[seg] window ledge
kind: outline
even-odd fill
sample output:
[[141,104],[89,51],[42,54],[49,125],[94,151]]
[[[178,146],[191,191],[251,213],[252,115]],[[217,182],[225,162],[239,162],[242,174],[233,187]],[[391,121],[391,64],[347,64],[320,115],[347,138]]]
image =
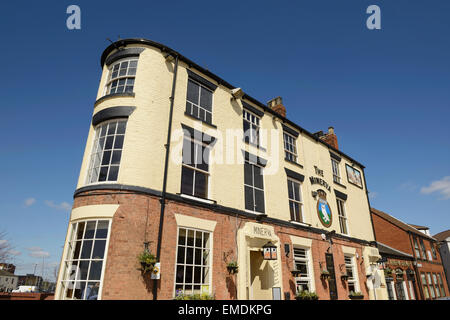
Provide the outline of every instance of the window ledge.
[[183,114],[186,116],[194,119],[200,121],[206,125],[210,126],[216,129],[217,129],[217,126],[202,119],[190,114],[186,112]]
[[246,141],[244,137],[243,142],[256,148],[259,150],[263,151],[264,152],[268,151],[263,147],[254,143],[250,142],[251,141]]
[[128,92],[124,93],[116,93],[110,94],[103,96],[96,101],[95,100],[94,107],[95,107],[100,103],[105,100],[116,97],[135,97],[135,93],[133,92]]
[[293,220],[288,221],[293,224],[304,226],[309,227],[312,225],[307,223],[295,221]]
[[211,204],[215,204],[218,203],[214,200],[202,198],[197,197],[184,194],[178,193],[176,194],[184,198],[200,202]]
[[346,186],[333,180],[333,182],[341,187],[345,188],[346,190]]
[[294,161],[290,160],[287,158],[285,158],[285,162],[286,161],[301,168],[302,168],[304,167],[300,164]]

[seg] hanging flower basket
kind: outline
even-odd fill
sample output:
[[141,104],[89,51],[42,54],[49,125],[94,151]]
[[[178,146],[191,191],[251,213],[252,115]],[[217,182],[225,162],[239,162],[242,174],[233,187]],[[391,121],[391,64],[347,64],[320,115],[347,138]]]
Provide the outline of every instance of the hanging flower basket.
[[347,281],[349,277],[347,274],[343,274],[342,276],[341,274],[341,280],[343,281]]
[[143,275],[149,272],[152,272],[154,268],[156,262],[156,258],[154,255],[147,251],[143,251],[138,257],[138,260],[141,266],[141,272]]
[[330,274],[328,270],[324,270],[322,271],[320,276],[321,280],[326,280],[330,278]]
[[306,290],[305,291],[301,291],[297,292],[297,293],[295,297],[296,300],[317,300],[319,299],[317,294],[314,292],[310,292]]
[[238,273],[238,267],[237,262],[233,261],[233,262],[228,263],[226,268],[227,268],[229,274],[234,274]]
[[291,270],[291,274],[295,277],[296,277],[300,276],[301,272],[300,270]]

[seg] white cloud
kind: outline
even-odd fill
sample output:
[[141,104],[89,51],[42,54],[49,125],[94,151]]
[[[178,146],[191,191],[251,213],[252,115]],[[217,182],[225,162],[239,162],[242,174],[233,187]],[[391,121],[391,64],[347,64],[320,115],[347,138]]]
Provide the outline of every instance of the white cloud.
[[31,206],[32,205],[36,202],[36,199],[34,198],[28,198],[24,201],[24,205],[27,207]]
[[371,199],[375,199],[378,195],[378,193],[376,192],[369,192],[369,198]]
[[14,256],[18,256],[21,255],[21,252],[14,250],[9,250],[9,253]]
[[47,206],[58,210],[68,211],[71,209],[72,205],[66,202],[62,202],[59,204],[54,203],[54,201],[52,201],[46,200],[45,203]]
[[9,241],[7,240],[3,240],[5,239],[1,240],[0,241],[0,245],[3,245],[7,243]]
[[450,199],[450,176],[446,176],[439,180],[434,181],[427,187],[422,187],[420,191],[424,194],[430,194],[436,192],[442,195],[444,197],[441,199]]
[[37,258],[48,257],[50,256],[49,252],[43,251],[43,249],[39,247],[31,247],[26,249],[29,251],[29,256]]

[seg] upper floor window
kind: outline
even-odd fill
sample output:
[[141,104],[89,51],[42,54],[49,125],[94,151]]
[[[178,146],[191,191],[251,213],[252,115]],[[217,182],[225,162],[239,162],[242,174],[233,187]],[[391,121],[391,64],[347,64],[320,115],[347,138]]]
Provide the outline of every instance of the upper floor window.
[[295,270],[301,271],[298,277],[296,277],[296,286],[297,292],[302,291],[312,291],[311,284],[312,281],[310,272],[309,261],[308,249],[296,247],[293,248],[294,258]]
[[433,258],[436,259],[437,259],[437,255],[435,247],[433,243],[431,241],[430,244]]
[[209,89],[201,84],[191,79],[188,80],[187,90],[186,113],[208,123],[212,123],[212,102],[213,92]]
[[260,136],[259,132],[260,126],[260,118],[255,115],[252,113],[244,109],[243,112],[243,123],[244,137],[244,141],[258,146],[260,145]]
[[430,290],[431,298],[434,299],[436,298],[435,292],[432,281],[431,275],[432,274],[428,272],[427,275],[427,279]]
[[440,298],[441,296],[439,289],[438,283],[437,280],[437,275],[434,273],[433,272],[432,277],[433,277],[434,289],[436,293],[437,298]]
[[333,181],[337,183],[341,183],[341,180],[339,166],[339,162],[334,159],[331,159],[333,175]]
[[246,160],[244,164],[244,178],[245,200],[245,209],[262,213],[265,213],[264,196],[263,169],[263,168]]
[[117,181],[123,146],[127,120],[121,120],[114,120],[102,123],[96,127],[93,147],[88,172],[87,183],[91,183],[109,181]]
[[289,205],[290,211],[291,221],[299,222],[303,222],[302,211],[302,206],[303,206],[301,194],[301,184],[298,182],[291,179],[288,179],[287,184],[288,182],[288,191]]
[[284,144],[285,155],[285,159],[293,162],[297,162],[297,156],[296,139],[295,137],[285,132],[283,132]]
[[439,284],[441,295],[442,297],[446,296],[444,287],[442,278],[440,273],[438,273],[437,276],[438,276]]
[[430,298],[429,297],[429,292],[426,280],[426,276],[425,273],[421,273],[421,279],[422,287],[425,298],[426,299]]
[[182,169],[181,188],[181,193],[201,198],[208,198],[209,164],[209,147],[201,142],[185,137],[183,143]]
[[359,291],[357,275],[359,273],[355,272],[355,268],[354,257],[352,256],[344,255],[346,271],[348,278],[348,282],[347,280],[348,288],[349,292],[357,292]]
[[337,198],[338,215],[339,219],[340,229],[342,234],[348,234],[347,221],[347,219],[345,211],[345,202],[341,199]]
[[212,234],[209,232],[185,228],[179,228],[178,232],[177,255],[176,262],[175,285],[176,293],[193,294],[199,294],[205,292],[210,294],[211,260],[211,240]]
[[125,60],[121,60],[117,62],[112,65],[110,70],[106,87],[106,94],[133,92],[138,59],[127,59]]
[[417,238],[413,237],[414,246],[416,258],[418,259],[422,258],[421,257],[419,246],[417,240]]
[[70,224],[70,235],[68,238],[67,249],[67,254],[63,262],[63,269],[61,285],[61,299],[67,299],[92,300],[98,300],[102,281],[102,272],[104,268],[105,253],[108,239],[110,220],[89,220]]
[[422,250],[422,257],[425,261],[427,259],[426,252],[426,250],[423,239],[421,238],[419,238],[421,250]]

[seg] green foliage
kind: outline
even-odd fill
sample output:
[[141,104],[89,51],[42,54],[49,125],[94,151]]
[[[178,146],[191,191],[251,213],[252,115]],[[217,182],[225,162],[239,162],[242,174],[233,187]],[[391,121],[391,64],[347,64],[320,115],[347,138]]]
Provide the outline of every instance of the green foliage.
[[181,292],[177,292],[175,299],[176,300],[215,300],[215,299],[214,295],[206,294],[208,293],[196,294],[185,294]]
[[149,252],[145,250],[138,256],[138,260],[141,265],[141,270],[144,274],[145,273],[153,271],[155,263],[156,263],[156,257],[152,254]]
[[298,291],[296,295],[296,299],[299,300],[318,300],[318,295],[314,292],[309,292],[308,290],[304,290],[302,291]]
[[352,296],[363,296],[363,293],[361,292],[355,292],[351,291],[349,295]]

